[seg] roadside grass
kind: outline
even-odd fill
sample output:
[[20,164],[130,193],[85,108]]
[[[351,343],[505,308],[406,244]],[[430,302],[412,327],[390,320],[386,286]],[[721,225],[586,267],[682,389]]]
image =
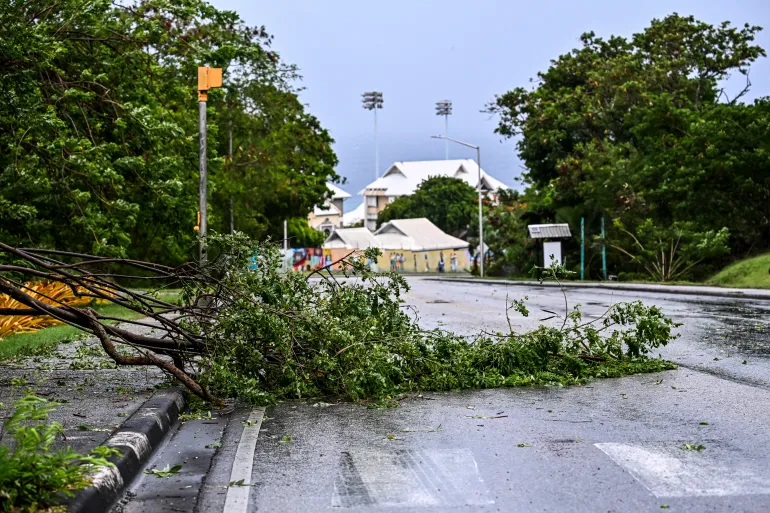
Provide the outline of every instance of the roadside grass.
[[712,285],[731,287],[756,288],[770,288],[770,252],[760,255],[735,262],[731,264],[709,279],[706,283]]
[[[39,356],[49,354],[61,343],[75,341],[86,337],[85,332],[68,325],[59,325],[46,328],[30,333],[22,333],[5,337],[0,340],[0,362],[26,357]],[[93,305],[94,310],[104,315],[112,317],[118,317],[128,320],[136,320],[143,317],[136,312],[112,303]],[[172,303],[176,302],[180,296],[179,291],[167,291],[159,295],[163,300]],[[113,324],[114,320],[107,323]]]

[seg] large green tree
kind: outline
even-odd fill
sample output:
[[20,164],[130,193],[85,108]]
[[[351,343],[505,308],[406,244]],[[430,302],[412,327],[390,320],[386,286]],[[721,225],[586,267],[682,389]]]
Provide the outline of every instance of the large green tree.
[[417,218],[425,217],[438,227],[447,233],[457,236],[466,234],[471,227],[475,215],[477,215],[478,201],[477,191],[461,179],[450,177],[430,177],[421,183],[412,195],[399,197],[379,213],[377,221],[378,226],[394,219]]
[[[489,108],[500,116],[497,132],[507,137],[518,137],[518,150],[526,165],[527,196],[548,198],[548,205],[534,201],[532,207],[539,207],[539,221],[573,221],[582,217],[595,220],[602,216],[618,220],[627,232],[610,228],[610,234],[620,246],[634,242],[623,235],[649,223],[663,228],[680,222],[701,234],[729,229],[733,251],[738,253],[770,244],[770,155],[768,151],[770,111],[767,99],[744,105],[740,101],[749,89],[749,66],[766,52],[752,42],[760,28],[747,25],[737,29],[726,22],[716,26],[674,14],[661,20],[654,20],[647,29],[629,38],[611,37],[605,40],[590,32],[581,36],[582,47],[554,60],[532,89],[517,88],[496,98]],[[746,87],[732,97],[728,97],[721,82],[734,72],[746,76]]]
[[[291,84],[298,78],[294,67],[284,64],[270,48],[271,37],[263,29],[246,26],[234,12],[221,11],[200,0],[158,0],[115,3],[107,0],[77,1],[12,0],[0,6],[0,79],[6,96],[0,104],[0,236],[6,242],[102,254],[125,255],[173,263],[194,255],[198,173],[198,114],[196,92],[197,66],[224,67],[225,88],[209,93],[210,227],[223,231],[229,228],[229,200],[233,197],[237,228],[257,237],[279,236],[283,218],[301,218],[328,194],[324,183],[338,178],[333,169],[336,162],[328,133],[303,109]],[[235,139],[233,160],[226,159],[230,125]]]

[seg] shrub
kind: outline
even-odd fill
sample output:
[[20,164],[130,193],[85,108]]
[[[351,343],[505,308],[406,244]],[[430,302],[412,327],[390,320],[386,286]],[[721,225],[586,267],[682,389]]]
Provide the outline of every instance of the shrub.
[[68,447],[53,451],[52,446],[57,436],[62,433],[62,426],[57,422],[47,423],[48,416],[57,406],[42,398],[31,395],[27,395],[16,402],[12,414],[5,422],[3,429],[11,439],[11,447],[0,446],[0,511],[35,511],[57,504],[61,496],[71,496],[73,491],[90,485],[89,474],[99,467],[111,465],[106,458],[113,454],[118,454],[116,450],[105,447],[98,447],[88,455],[80,455]]

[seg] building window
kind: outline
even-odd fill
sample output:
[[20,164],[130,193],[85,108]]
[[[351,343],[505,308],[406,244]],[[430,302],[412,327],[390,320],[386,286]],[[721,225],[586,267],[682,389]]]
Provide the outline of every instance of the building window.
[[366,196],[367,206],[370,207],[376,207],[377,205],[377,197],[375,196]]

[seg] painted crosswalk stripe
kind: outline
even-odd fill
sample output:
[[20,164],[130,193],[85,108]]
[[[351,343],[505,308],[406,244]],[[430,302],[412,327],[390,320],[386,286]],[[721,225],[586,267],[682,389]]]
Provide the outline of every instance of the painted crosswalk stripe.
[[248,509],[251,479],[254,454],[259,433],[264,414],[264,407],[252,411],[245,424],[236,452],[231,473],[230,482],[242,482],[243,486],[229,486],[226,497],[224,511],[228,513],[246,513]]
[[753,463],[750,458],[743,457],[733,451],[708,448],[703,452],[690,452],[682,450],[680,442],[672,443],[659,442],[639,444],[605,443],[594,444],[657,497],[684,497],[770,494],[770,471]]
[[430,449],[416,450],[406,449],[386,451],[346,451],[342,453],[335,482],[331,506],[339,508],[359,508],[368,506],[389,507],[422,506],[440,506],[451,507],[463,505],[487,505],[495,503],[480,475],[472,453],[468,448],[451,449]]

